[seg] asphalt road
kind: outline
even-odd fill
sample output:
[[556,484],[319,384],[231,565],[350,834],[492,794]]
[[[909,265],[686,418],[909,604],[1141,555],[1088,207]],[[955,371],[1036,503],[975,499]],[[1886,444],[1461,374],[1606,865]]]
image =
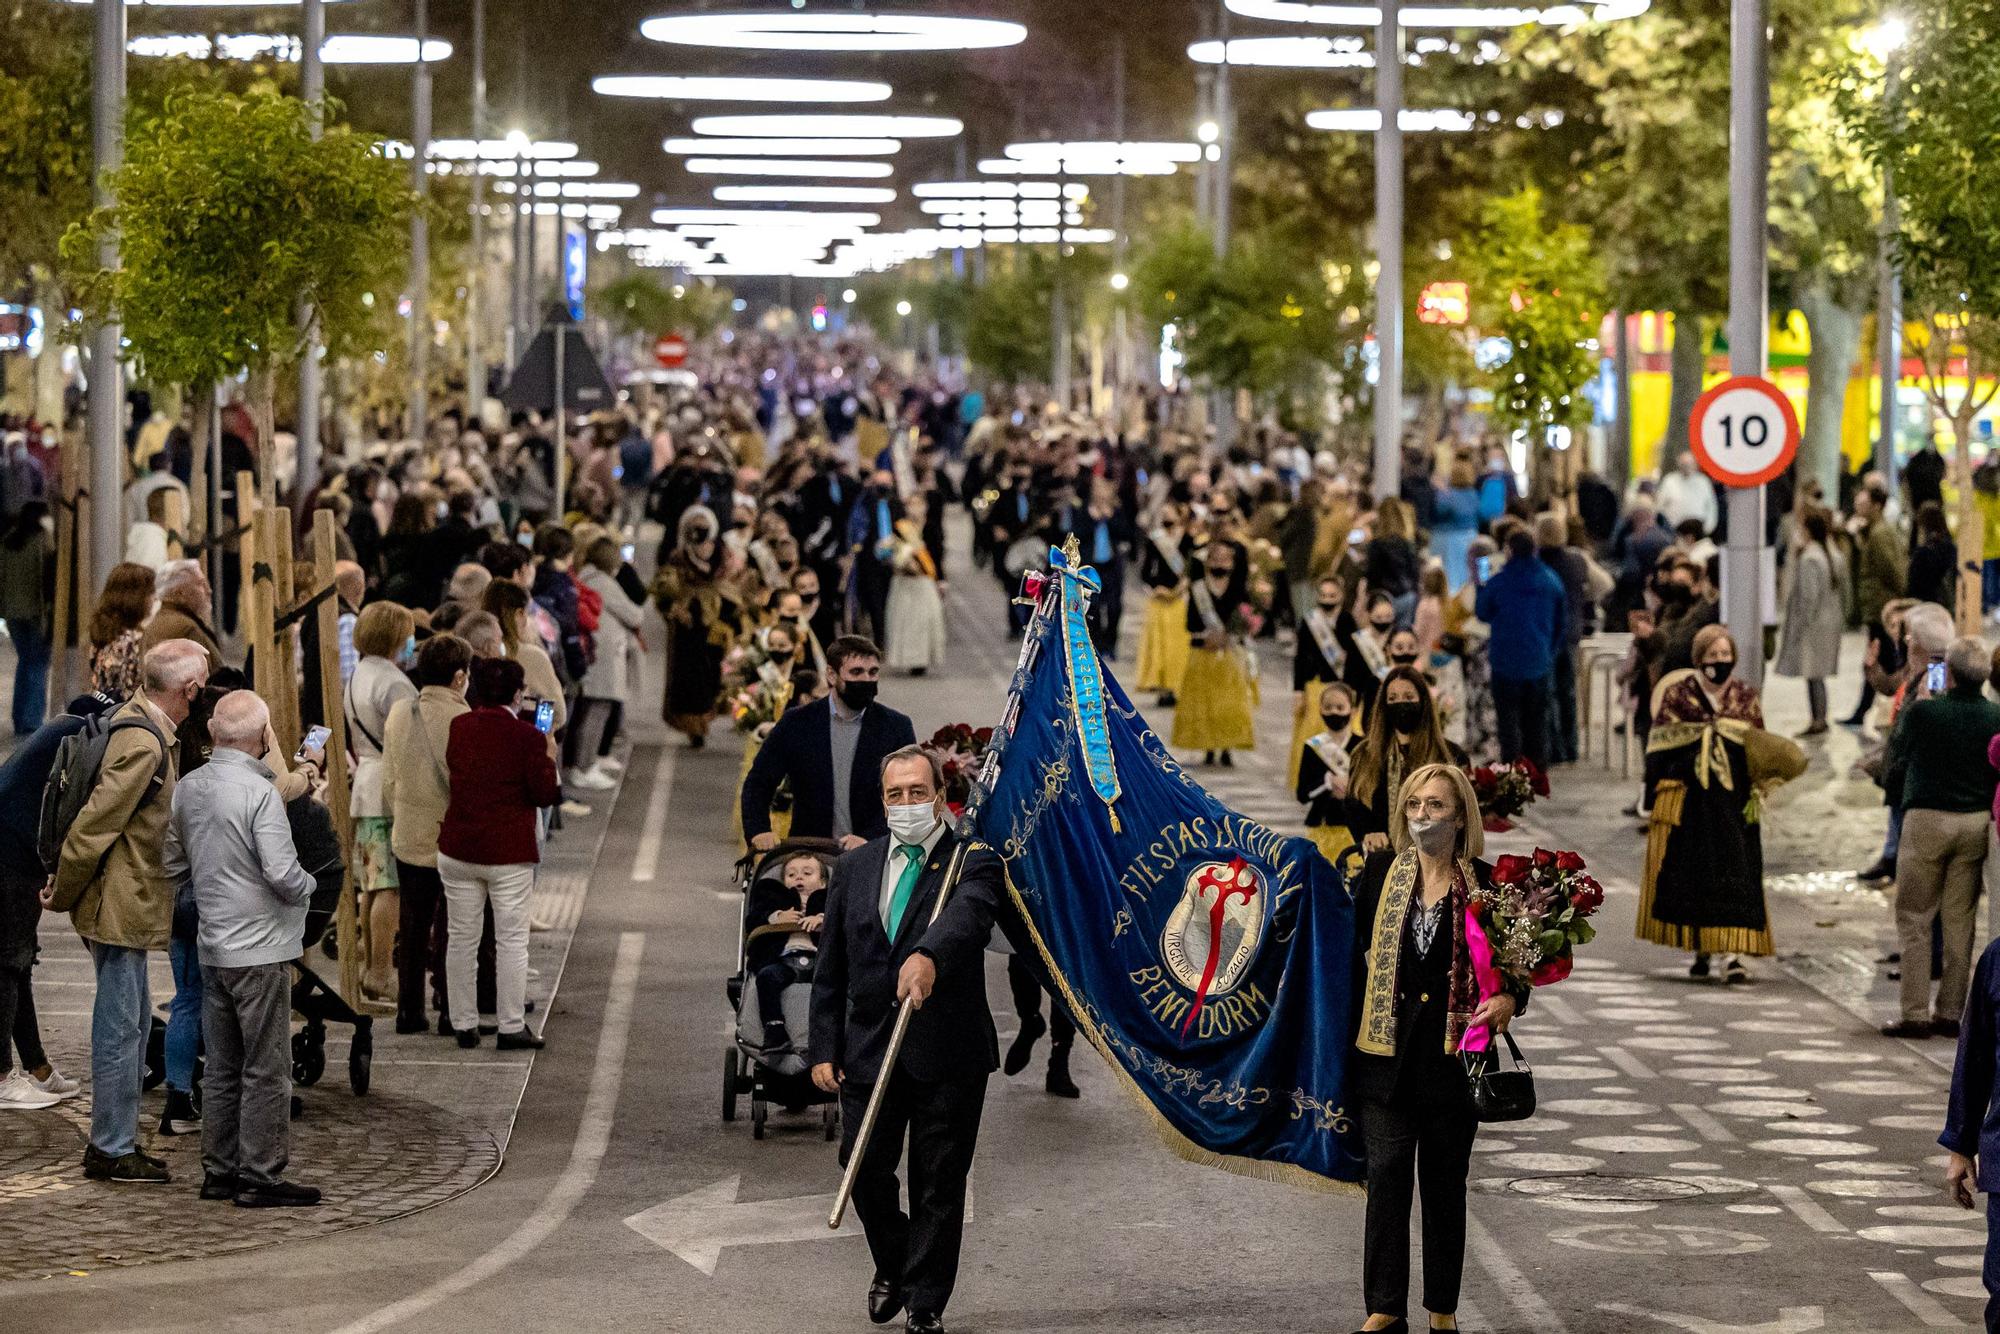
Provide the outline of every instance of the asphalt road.
[[[324,1334],[517,1330],[862,1331],[869,1264],[859,1234],[829,1236],[823,1222],[838,1171],[816,1117],[776,1117],[764,1142],[717,1114],[736,909],[727,828],[739,757],[733,737],[693,753],[641,720],[640,733],[501,1173],[474,1193],[401,1221],[248,1253],[0,1287],[0,1300],[44,1331],[288,1330]],[[1483,1135],[1477,1149],[1463,1327],[1530,1332],[1906,1330],[1977,1327],[1981,1225],[1943,1200],[1937,1147],[1949,1053],[1881,1041],[1861,1017],[1773,965],[1739,989],[1689,982],[1682,960],[1630,938],[1639,836],[1614,813],[1629,792],[1597,770],[1564,773],[1533,834],[1589,854],[1612,888],[1601,935],[1572,979],[1541,994],[1516,1031],[1535,1064],[1543,1108],[1534,1120]],[[1348,1330],[1360,1326],[1361,1199],[1308,1193],[1187,1166],[1162,1149],[1089,1051],[1078,1052],[1079,1102],[1047,1098],[1038,1071],[990,1086],[952,1328],[973,1331],[1174,1332]],[[964,571],[951,593],[954,670],[885,686],[884,698],[914,715],[919,730],[995,718],[1012,650],[998,635],[1000,596],[991,579]],[[1239,810],[1276,823],[1298,819],[1281,782],[1289,703],[1274,672],[1260,723],[1260,752],[1214,785]],[[989,972],[1003,1039],[1013,1025],[997,955]],[[1792,946],[1812,946],[1811,927],[1788,907]]]

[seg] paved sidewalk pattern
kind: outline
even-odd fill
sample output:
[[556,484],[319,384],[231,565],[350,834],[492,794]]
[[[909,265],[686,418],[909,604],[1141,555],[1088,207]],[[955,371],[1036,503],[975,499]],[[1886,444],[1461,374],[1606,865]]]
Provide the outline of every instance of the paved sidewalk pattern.
[[[37,1000],[47,1047],[56,1064],[85,1083],[83,1095],[46,1112],[8,1113],[0,1124],[0,1282],[214,1255],[375,1224],[438,1205],[479,1185],[499,1170],[532,1065],[531,1053],[499,1053],[489,1042],[470,1052],[431,1034],[396,1036],[390,1015],[376,1018],[372,1091],[358,1098],[347,1087],[347,1030],[329,1025],[325,1074],[315,1086],[293,1090],[304,1100],[305,1114],[291,1124],[291,1174],[322,1189],[327,1203],[312,1209],[247,1210],[196,1200],[201,1174],[199,1136],[154,1135],[164,1093],[156,1089],[141,1102],[141,1148],[168,1161],[174,1180],[166,1186],[115,1185],[85,1180],[80,1167],[89,1127],[89,1007],[95,990],[88,958],[66,919],[47,914],[42,931],[43,960],[36,972]],[[593,811],[548,842],[533,908],[553,929],[531,936],[529,994],[538,1004],[529,1026],[545,1026],[617,792],[597,793]],[[151,990],[162,1015],[173,990],[163,950],[152,956]],[[324,978],[337,978],[338,965],[315,947],[307,961]]]

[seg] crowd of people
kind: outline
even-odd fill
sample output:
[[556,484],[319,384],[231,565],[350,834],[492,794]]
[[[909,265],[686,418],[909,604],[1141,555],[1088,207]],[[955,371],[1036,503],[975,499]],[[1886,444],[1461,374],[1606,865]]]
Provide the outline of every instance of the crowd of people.
[[[1542,776],[1578,759],[1582,645],[1622,645],[1618,682],[1646,769],[1629,811],[1646,831],[1638,936],[1689,955],[1692,976],[1736,983],[1776,946],[1763,888],[1762,800],[1804,769],[1833,722],[1828,692],[1850,630],[1866,632],[1863,696],[1840,724],[1862,730],[1888,814],[1881,858],[1862,878],[1895,881],[1902,1006],[1890,1037],[1957,1036],[1973,979],[1975,915],[2000,807],[2000,705],[1989,696],[1996,658],[1949,611],[1959,577],[1940,478],[1921,455],[1899,488],[1859,473],[1831,500],[1809,481],[1778,487],[1769,536],[1781,564],[1775,674],[1803,682],[1810,723],[1798,739],[1772,735],[1721,614],[1717,491],[1685,457],[1623,494],[1588,472],[1560,495],[1527,490],[1501,447],[1410,449],[1396,494],[1377,499],[1366,471],[1266,424],[1221,449],[1161,399],[1117,427],[881,367],[862,346],[742,338],[704,363],[702,382],[586,419],[562,442],[528,416],[497,430],[447,417],[425,441],[383,445],[296,498],[335,519],[339,728],[349,774],[345,866],[323,859],[329,734],[311,687],[301,717],[277,726],[242,654],[236,562],[176,555],[168,499],[188,482],[186,428],[152,418],[135,431],[127,557],[103,579],[86,625],[89,692],[46,720],[50,543],[43,464],[10,435],[0,485],[0,614],[17,649],[13,750],[0,782],[0,1109],[45,1110],[80,1090],[42,1050],[31,982],[42,906],[69,914],[95,965],[88,1177],[163,1182],[168,1168],[140,1146],[140,1100],[152,1012],[146,956],[165,949],[172,963],[159,1134],[202,1134],[203,1198],[254,1207],[316,1203],[288,1174],[290,986],[346,874],[360,899],[354,930],[361,1000],[407,1034],[537,1049],[528,984],[542,851],[622,772],[620,739],[654,656],[665,727],[696,749],[722,724],[743,737],[735,836],[747,858],[775,860],[745,904],[745,978],[761,1005],[756,1055],[803,1059],[823,1093],[851,1101],[875,1024],[837,1021],[842,996],[865,984],[974,1016],[965,963],[995,928],[1016,947],[1007,967],[1020,1030],[1005,1054],[956,1049],[936,1019],[933,1070],[899,1093],[892,1121],[936,1132],[933,1184],[969,1157],[986,1070],[1022,1073],[1047,1035],[1046,1092],[1072,1099],[1075,1025],[1001,893],[969,893],[948,922],[914,929],[964,786],[892,702],[897,683],[947,664],[947,571],[969,566],[993,584],[957,593],[1018,636],[1027,622],[1019,581],[1057,547],[1098,571],[1089,634],[1133,690],[1175,710],[1168,744],[1188,763],[1225,770],[1255,745],[1268,664],[1291,660],[1286,778],[1313,841],[1379,909],[1390,859],[1418,867],[1405,963],[1457,984],[1432,932],[1456,871],[1481,851],[1477,771]],[[1409,1194],[1423,1181],[1427,1251],[1463,1250],[1464,1109],[1413,1106],[1438,1070],[1394,1061],[1370,1066],[1369,1329],[1393,1328],[1406,1298]],[[912,1205],[931,1238],[899,1277],[893,1150],[856,1194],[879,1265],[870,1311],[938,1317],[950,1293],[961,1199],[945,1184]],[[1455,1269],[1425,1267],[1429,1310],[1456,1309]],[[307,686],[321,669],[312,619],[292,625]],[[817,988],[810,1032],[786,1020],[784,991]],[[1479,1011],[1500,1032],[1526,996],[1493,995]],[[229,419],[245,469],[277,465],[277,451],[252,449]],[[1989,607],[2000,600],[1999,550],[1983,577]],[[1979,487],[2000,527],[2000,472]],[[36,820],[60,796],[56,836]]]

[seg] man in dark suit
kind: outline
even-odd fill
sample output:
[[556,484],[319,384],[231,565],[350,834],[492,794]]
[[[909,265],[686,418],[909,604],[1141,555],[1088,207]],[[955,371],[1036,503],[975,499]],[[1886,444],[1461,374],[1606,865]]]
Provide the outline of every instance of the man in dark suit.
[[[942,771],[934,755],[910,745],[888,756],[881,766],[881,792],[891,832],[840,859],[828,899],[814,984],[809,1058],[814,1084],[840,1096],[844,1136],[840,1160],[846,1164],[876,1081],[889,1081],[852,1194],[876,1267],[869,1294],[869,1319],[885,1324],[907,1305],[909,1334],[944,1334],[941,1316],[956,1281],[966,1193],[988,1077],[998,1063],[997,1041],[987,1002],[983,962],[1004,882],[999,859],[986,849],[967,849],[956,884],[937,906],[958,839],[945,820]],[[914,1011],[893,1070],[882,1069],[899,1003]],[[908,1133],[910,1214],[900,1208],[897,1172]]]
[[892,472],[878,469],[850,513],[848,535],[852,566],[855,632],[871,635],[878,643],[886,639],[886,607],[894,573],[893,552],[896,541],[895,525],[905,516]]
[[876,643],[856,635],[835,639],[825,650],[833,688],[832,695],[788,713],[774,726],[743,784],[741,802],[744,833],[753,848],[763,852],[777,844],[770,828],[770,804],[781,782],[789,779],[793,802],[792,836],[838,840],[846,850],[887,833],[877,776],[884,757],[916,742],[910,718],[876,702],[882,658]]
[[1116,481],[1099,476],[1091,480],[1089,505],[1071,509],[1065,535],[1076,539],[1083,562],[1095,568],[1101,580],[1101,591],[1091,602],[1088,619],[1093,643],[1102,658],[1115,660],[1123,603],[1127,556],[1137,538],[1130,520],[1120,511]]

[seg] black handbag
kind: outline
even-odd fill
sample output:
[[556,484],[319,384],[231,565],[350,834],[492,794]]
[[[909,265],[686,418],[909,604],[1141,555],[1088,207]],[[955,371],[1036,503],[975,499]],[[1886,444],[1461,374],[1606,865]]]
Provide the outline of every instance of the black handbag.
[[1466,1055],[1466,1067],[1477,1121],[1481,1123],[1500,1123],[1524,1120],[1532,1116],[1537,1105],[1532,1071],[1511,1033],[1501,1033],[1515,1066],[1511,1069],[1501,1070],[1493,1052]]

